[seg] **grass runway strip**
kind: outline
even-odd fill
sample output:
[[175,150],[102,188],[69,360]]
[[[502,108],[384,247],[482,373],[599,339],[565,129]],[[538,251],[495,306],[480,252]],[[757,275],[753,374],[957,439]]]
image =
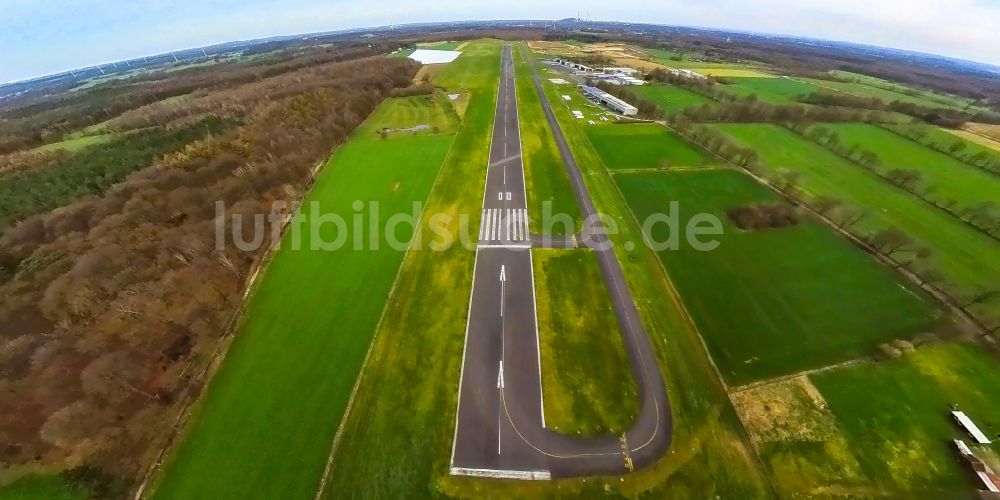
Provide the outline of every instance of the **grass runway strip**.
[[[379,250],[353,250],[352,201],[379,200],[379,228],[393,213],[409,213],[413,202],[425,200],[454,137],[447,135],[409,137],[390,140],[368,139],[355,135],[332,156],[303,203],[307,214],[310,202],[318,202],[321,214],[339,213],[348,223],[347,240],[341,249],[333,251],[310,250],[310,236],[304,235],[301,250],[290,249],[287,233],[282,249],[275,254],[246,308],[244,319],[226,358],[196,407],[186,429],[153,486],[153,498],[312,498],[319,484],[334,435],[343,414],[405,252],[390,248],[382,235]],[[334,240],[335,227],[328,223],[320,231],[326,241]],[[410,231],[404,224],[395,234],[404,241]]]

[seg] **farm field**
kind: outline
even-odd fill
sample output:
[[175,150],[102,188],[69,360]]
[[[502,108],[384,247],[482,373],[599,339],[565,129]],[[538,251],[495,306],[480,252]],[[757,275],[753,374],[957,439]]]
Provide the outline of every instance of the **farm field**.
[[464,42],[460,41],[441,41],[439,42],[432,42],[418,43],[417,46],[421,48],[429,49],[434,50],[455,50],[459,48]]
[[[851,206],[865,210],[867,215],[850,230],[862,236],[887,227],[897,227],[932,252],[926,259],[945,277],[947,287],[965,297],[977,290],[987,289],[1000,281],[1000,268],[983,267],[980,263],[1000,261],[1000,244],[942,211],[889,184],[874,174],[849,162],[779,126],[754,124],[729,124],[715,126],[739,144],[754,148],[760,155],[764,175],[773,176],[784,170],[800,172],[799,187],[811,200],[819,196],[833,197]],[[1000,320],[1000,304],[977,305],[974,309],[989,318]]]
[[33,150],[37,152],[43,152],[61,150],[69,152],[76,152],[84,148],[92,145],[104,143],[117,138],[119,134],[111,133],[106,134],[86,135],[72,138],[61,141],[40,146]]
[[966,123],[965,129],[976,134],[989,138],[995,141],[1000,141],[1000,125],[996,124],[978,123]]
[[[425,200],[454,137],[447,135],[382,139],[368,137],[361,130],[339,149],[321,171],[293,224],[302,223],[301,245],[296,249],[294,229],[286,232],[282,246],[268,265],[245,310],[243,321],[223,364],[206,389],[177,445],[151,488],[153,498],[279,496],[306,498],[315,495],[332,442],[404,255],[404,249],[392,248],[384,235],[377,236],[378,249],[371,248],[367,233],[361,242],[355,239],[353,225],[353,200],[379,200],[379,227],[383,227],[388,217],[396,213],[410,213],[412,202]],[[330,250],[313,247],[313,243],[338,239],[337,224],[324,223],[314,235],[307,229],[310,223],[337,213],[345,220],[342,246]],[[405,243],[413,229],[404,224],[397,227],[394,235]]]
[[837,91],[860,97],[876,97],[888,104],[895,101],[899,101],[932,108],[946,108],[960,110],[964,109],[964,106],[949,105],[919,94],[912,95],[888,89],[857,82],[846,82],[831,80],[824,80],[808,78],[802,79],[818,87],[822,87],[828,90]]
[[648,48],[637,49],[645,54],[649,59],[659,65],[668,67],[688,69],[707,76],[732,77],[772,77],[769,73],[750,65],[735,63],[716,63],[696,60],[697,58],[692,58],[691,54],[682,54],[672,50]]
[[[839,80],[846,80],[872,87],[879,88],[921,99],[930,107],[947,107],[959,110],[965,109],[973,102],[969,99],[961,96],[939,93],[915,88],[902,84],[862,74],[839,70],[833,70],[828,73]],[[978,106],[972,106],[973,111],[989,111],[985,107]]]
[[[701,251],[682,241],[679,248],[658,253],[720,369],[729,383],[737,385],[824,366],[870,354],[879,342],[908,337],[939,327],[944,316],[923,294],[900,283],[896,275],[821,223],[803,216],[796,225],[782,228],[742,231],[726,216],[729,209],[764,203],[784,203],[779,197],[744,174],[730,170],[620,174],[615,178],[638,221],[667,210],[669,202],[679,202],[679,227],[684,227],[694,214],[710,214],[722,221],[723,235],[709,237],[720,242],[715,250]],[[648,236],[654,241],[666,241],[670,231],[661,223]]]
[[689,107],[698,106],[705,103],[712,102],[710,99],[687,89],[671,85],[651,85],[636,86],[630,89],[632,91],[657,105],[665,115],[679,112]]
[[728,78],[732,83],[722,86],[723,91],[741,97],[747,97],[754,94],[760,101],[774,104],[784,104],[796,101],[801,97],[811,94],[819,90],[818,87],[802,81],[786,77],[753,78],[749,77]]
[[366,139],[378,138],[381,130],[388,129],[387,137],[392,137],[454,133],[460,121],[447,96],[439,92],[430,95],[390,98],[377,108],[359,130],[358,135]]
[[0,500],[88,500],[94,497],[94,492],[90,491],[78,484],[71,484],[60,475],[38,474],[21,477],[13,482],[0,486]]
[[[568,175],[561,161],[557,147],[544,115],[538,95],[534,87],[529,60],[526,56],[527,48],[519,45],[513,51],[518,106],[520,139],[529,213],[534,215],[529,220],[531,231],[538,234],[555,234],[562,235],[575,233],[582,223],[582,218],[570,185]],[[549,227],[542,227],[544,213],[565,214],[573,220],[571,228],[566,224],[553,224]]]
[[616,125],[591,126],[586,129],[586,134],[608,169],[613,170],[645,168],[658,168],[668,166],[699,166],[716,163],[713,159],[707,157],[697,148],[691,145],[672,132],[657,124],[624,124]]
[[852,123],[848,124],[825,124],[821,126],[837,133],[841,144],[847,146],[858,145],[860,149],[875,152],[881,160],[880,170],[884,172],[894,169],[913,170],[921,173],[918,190],[932,189],[925,197],[945,203],[952,199],[958,208],[974,206],[989,200],[1000,206],[1000,178],[973,166],[964,163],[885,129],[870,124]]
[[[986,160],[997,163],[997,168],[1000,168],[1000,143],[986,137],[964,130],[955,130],[921,124],[902,124],[888,127],[909,136],[914,133],[922,133],[926,135],[919,142],[927,145],[932,149],[946,149],[958,143],[963,144],[962,149],[955,153],[960,157],[975,160],[975,155],[983,155]],[[995,177],[1000,183],[1000,177]]]
[[623,432],[631,423],[638,410],[636,387],[626,355],[612,305],[603,281],[595,254],[588,250],[536,249],[532,251],[534,267],[546,427],[566,433],[588,435],[603,435]]
[[[962,139],[969,143],[974,144],[986,150],[992,154],[1000,153],[1000,140],[991,137],[982,133],[975,132],[980,124],[967,124],[965,129],[957,130],[941,128],[940,131]],[[969,151],[974,154],[980,148],[973,148]]]
[[[1000,456],[1000,441],[989,445],[975,445],[947,414],[955,404],[990,436],[1000,433],[1000,407],[996,403],[1000,395],[1000,367],[994,354],[988,353],[980,346],[962,341],[923,346],[899,359],[838,369],[810,376],[838,423],[867,481],[889,491],[927,494],[933,491],[948,495],[972,490],[973,484],[959,460],[949,440],[964,439],[978,456],[996,465]],[[864,388],[865,397],[859,397],[858,388]]]

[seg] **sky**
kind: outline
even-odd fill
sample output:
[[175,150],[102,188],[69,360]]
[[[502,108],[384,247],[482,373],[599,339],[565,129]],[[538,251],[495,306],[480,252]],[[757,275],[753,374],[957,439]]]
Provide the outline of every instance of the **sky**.
[[744,30],[856,42],[950,56],[1000,65],[1000,0],[657,0],[653,1],[525,0],[448,2],[423,0],[284,0],[280,2],[256,0],[204,0],[199,2],[172,0],[0,0],[0,82],[11,82],[77,68],[148,55],[242,39],[413,22],[502,19],[559,19],[581,15],[596,20],[625,21]]

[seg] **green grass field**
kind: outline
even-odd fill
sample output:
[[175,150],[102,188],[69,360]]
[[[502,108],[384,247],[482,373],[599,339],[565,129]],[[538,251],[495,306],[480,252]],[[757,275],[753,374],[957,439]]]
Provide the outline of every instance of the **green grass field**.
[[[730,383],[737,385],[832,364],[872,353],[877,343],[897,338],[906,338],[935,327],[943,314],[920,293],[901,284],[893,273],[819,222],[803,216],[797,226],[741,232],[726,216],[727,209],[759,203],[782,203],[778,196],[740,172],[729,170],[621,174],[615,179],[640,222],[653,214],[667,212],[669,201],[679,201],[679,220],[681,229],[694,214],[710,214],[721,220],[724,231],[715,250],[699,251],[681,239],[679,250],[661,250],[660,256],[711,351],[715,361]],[[661,223],[648,235],[655,241],[665,241],[670,231]]]
[[[395,213],[410,213],[412,202],[425,200],[454,137],[442,135],[384,140],[355,135],[333,155],[304,201],[301,219],[305,227],[319,215],[339,214],[347,220],[345,245],[333,251],[312,250],[312,243],[320,237],[331,242],[338,236],[335,224],[326,223],[315,236],[303,230],[300,250],[294,247],[291,231],[286,232],[282,247],[268,265],[247,306],[242,323],[219,371],[213,378],[192,415],[178,447],[171,454],[150,494],[156,498],[288,497],[309,499],[317,492],[332,442],[405,252],[389,246],[381,235],[377,251],[353,236],[353,200],[379,201],[379,228]],[[405,224],[395,231],[404,242],[411,231]]]
[[[514,50],[516,89],[518,104],[520,138],[529,212],[531,231],[540,234],[574,234],[581,225],[582,220],[577,203],[570,186],[568,175],[562,162],[553,136],[549,128],[539,99],[533,83],[531,69],[527,47],[520,43]],[[574,224],[553,224],[549,227],[543,227],[545,213],[569,215]]]
[[441,41],[439,42],[431,42],[419,43],[416,45],[420,48],[431,50],[455,50],[465,42],[461,41]]
[[609,296],[605,288],[596,256],[592,251],[537,249],[532,251],[534,267],[546,427],[563,433],[599,436],[626,431],[638,412],[636,388]]
[[977,105],[972,105],[973,101],[967,98],[955,95],[939,93],[911,87],[898,83],[857,73],[839,70],[829,71],[830,75],[840,80],[844,80],[863,85],[868,89],[874,88],[892,92],[885,94],[889,99],[900,94],[914,100],[912,102],[930,107],[946,107],[958,110],[963,110],[968,108],[973,111],[981,111],[990,112],[988,108]]
[[[947,148],[957,142],[963,143],[965,147],[956,153],[960,158],[968,158],[981,153],[994,162],[1000,163],[1000,142],[988,138],[965,130],[954,130],[921,124],[902,124],[887,126],[892,129],[907,134],[917,130],[923,131],[927,136],[920,141],[929,144],[933,149],[940,148]],[[993,177],[1000,182],[1000,176]]]
[[687,108],[704,104],[712,101],[708,98],[692,91],[679,87],[671,85],[643,85],[630,88],[630,90],[650,101],[657,105],[665,114],[670,114],[682,111]]
[[586,134],[608,169],[613,170],[649,168],[656,168],[668,166],[698,166],[714,163],[712,159],[708,158],[698,149],[688,143],[672,132],[657,124],[624,124],[620,125],[593,126],[586,128]]
[[914,95],[890,89],[855,81],[845,82],[841,81],[804,78],[803,80],[823,89],[827,92],[841,92],[860,97],[877,97],[887,104],[897,101],[914,104],[931,108],[944,108],[963,111],[966,106],[951,102],[947,99],[941,99],[934,95],[927,95],[917,91]]
[[33,149],[37,152],[43,152],[59,150],[63,150],[71,153],[92,145],[104,143],[117,138],[119,134],[109,133],[108,134],[90,135],[82,136],[68,139],[58,142],[47,144]]
[[[944,212],[891,185],[872,173],[841,158],[783,128],[773,125],[732,124],[715,126],[739,144],[753,147],[760,155],[762,168],[766,175],[773,175],[784,169],[801,173],[799,187],[810,200],[818,196],[829,196],[866,211],[867,216],[850,230],[863,235],[888,227],[896,227],[909,235],[932,252],[927,259],[946,279],[948,288],[964,296],[981,289],[987,289],[1000,282],[1000,266],[983,266],[981,262],[1000,262],[1000,244]],[[1000,320],[1000,304],[995,303],[973,308],[987,317]]]
[[87,500],[93,497],[92,493],[85,488],[68,481],[60,475],[54,474],[32,474],[20,478],[8,484],[0,486],[0,500]]
[[[373,137],[380,138],[379,131],[383,129],[396,130],[387,134],[386,138],[411,137],[417,135],[452,134],[458,127],[460,120],[446,95],[441,92],[430,95],[390,98],[377,108],[359,130],[359,136],[368,139]],[[421,126],[427,126],[418,130],[402,130]]]
[[961,464],[949,440],[964,439],[977,455],[985,459],[990,455],[995,464],[1000,453],[1000,440],[988,445],[972,445],[970,439],[953,421],[948,413],[953,403],[969,415],[986,434],[996,436],[1000,428],[1000,365],[995,355],[984,351],[982,347],[960,342],[923,347],[899,359],[834,370],[810,377],[830,408],[870,484],[877,485],[894,497],[904,493],[926,497],[966,497],[976,484]]
[[[880,171],[885,172],[892,169],[914,170],[922,174],[917,189],[924,197],[943,203],[954,201],[956,209],[971,207],[987,201],[1000,205],[1000,177],[991,174],[887,130],[873,125],[860,123],[840,124],[823,124],[822,126],[837,133],[841,144],[847,146],[858,145],[860,149],[876,152],[881,160]],[[925,127],[930,131],[938,131],[932,127]]]
[[784,104],[795,101],[799,98],[816,92],[820,89],[806,82],[784,77],[757,78],[749,77],[732,77],[726,79],[732,82],[721,87],[723,91],[737,96],[744,97],[755,95],[759,101],[775,104]]

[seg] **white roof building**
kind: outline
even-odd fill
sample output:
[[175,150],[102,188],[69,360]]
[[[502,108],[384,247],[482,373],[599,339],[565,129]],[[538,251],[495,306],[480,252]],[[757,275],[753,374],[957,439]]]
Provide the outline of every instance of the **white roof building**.
[[687,78],[702,79],[706,79],[707,77],[701,74],[696,72],[689,69],[668,68],[668,72],[674,75],[681,76]]
[[581,88],[585,95],[594,100],[626,116],[635,116],[639,110],[636,107],[596,87],[582,85]]
[[952,411],[951,414],[955,420],[969,435],[976,443],[983,444],[989,444],[991,441],[963,411]]

